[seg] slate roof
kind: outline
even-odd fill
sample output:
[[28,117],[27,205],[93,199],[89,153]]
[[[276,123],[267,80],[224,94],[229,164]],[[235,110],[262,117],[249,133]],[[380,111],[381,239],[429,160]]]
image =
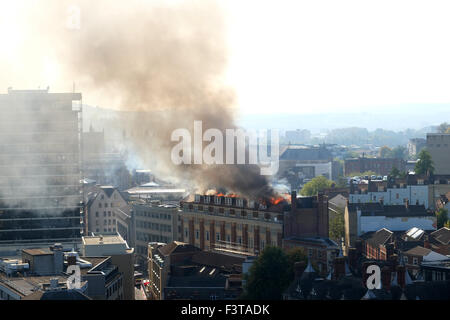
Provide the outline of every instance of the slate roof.
[[367,242],[373,246],[377,247],[380,245],[385,245],[390,240],[392,240],[393,232],[385,228],[382,228],[371,235],[366,241]]
[[405,252],[405,254],[415,255],[420,256],[425,256],[429,254],[433,250],[419,246],[416,247]]
[[191,261],[196,264],[209,266],[212,267],[220,267],[231,268],[237,266],[242,266],[242,264],[245,260],[245,258],[220,253],[203,251],[199,251],[193,255]]
[[404,205],[383,205],[380,203],[353,203],[348,205],[348,210],[351,212],[356,212],[357,210],[361,210],[361,216],[376,216],[399,217],[410,217],[414,216],[418,217],[427,216],[435,216],[432,212],[427,210],[424,205],[409,205],[408,208]]
[[172,242],[159,248],[158,249],[161,254],[165,256],[168,256],[174,253],[192,252],[197,251],[201,251],[201,249],[192,245],[186,243],[175,241]]
[[442,244],[447,245],[450,243],[450,229],[445,227],[431,233],[431,237],[435,240]]
[[110,198],[113,193],[115,190],[116,189],[112,186],[101,186],[100,188],[104,191],[108,198]]

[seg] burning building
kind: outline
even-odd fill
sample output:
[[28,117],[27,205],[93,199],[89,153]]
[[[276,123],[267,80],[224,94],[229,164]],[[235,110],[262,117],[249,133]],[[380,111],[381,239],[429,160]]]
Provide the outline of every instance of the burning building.
[[339,250],[339,245],[328,238],[329,227],[328,220],[328,198],[323,194],[311,197],[297,197],[296,191],[291,193],[259,201],[254,201],[231,194],[227,195],[222,194],[204,195],[197,194],[191,201],[182,202],[181,224],[180,229],[182,241],[198,247],[204,250],[227,250],[233,252],[247,253],[252,255],[260,253],[267,245],[276,246],[288,250],[295,247],[299,247],[307,253],[310,259],[319,266],[321,272],[327,272],[334,258]]
[[204,195],[196,194],[194,201],[186,201],[181,203],[182,210],[181,229],[183,241],[199,247],[203,250],[226,249],[257,254],[268,245],[281,247],[283,234],[283,213],[287,208],[288,202],[281,198],[258,202],[232,195],[217,194],[213,195]]
[[5,250],[15,250],[21,247],[52,244],[56,242],[73,245],[81,242],[83,189],[82,190],[81,139],[82,126],[81,115],[81,93],[50,93],[46,90],[15,90],[9,89],[7,94],[0,94],[0,249]]

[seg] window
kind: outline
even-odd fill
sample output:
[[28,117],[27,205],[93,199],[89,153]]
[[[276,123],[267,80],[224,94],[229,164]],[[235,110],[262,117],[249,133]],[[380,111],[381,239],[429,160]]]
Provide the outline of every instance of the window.
[[418,264],[418,258],[414,257],[413,260],[413,264],[416,265]]
[[99,212],[97,211],[95,216],[98,217],[99,217]]
[[108,215],[110,218],[111,215],[111,211],[108,211]]
[[217,232],[216,235],[216,240],[219,241],[220,241],[220,233]]
[[209,241],[209,231],[206,231],[206,240]]
[[196,230],[196,239],[199,239],[199,230]]
[[104,216],[105,218],[106,216],[106,211],[103,212]]

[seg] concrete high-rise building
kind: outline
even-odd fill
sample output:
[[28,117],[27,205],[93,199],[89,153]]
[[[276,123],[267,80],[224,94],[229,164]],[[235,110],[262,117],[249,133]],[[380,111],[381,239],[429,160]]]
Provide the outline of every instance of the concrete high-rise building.
[[128,300],[134,300],[135,296],[134,285],[135,285],[134,276],[134,249],[129,247],[127,243],[120,235],[105,234],[101,235],[82,237],[83,243],[81,250],[82,255],[87,258],[92,257],[111,257],[111,263],[118,267],[118,271],[123,274],[123,299]]
[[8,94],[0,94],[0,252],[13,251],[28,247],[45,246],[57,242],[67,247],[73,247],[80,243],[83,226],[83,198],[81,154],[82,110],[81,93],[51,93],[47,90],[16,90],[8,89]]
[[435,134],[428,133],[427,136],[426,149],[430,154],[432,158],[434,165],[434,174],[439,175],[450,175],[450,134],[443,134],[439,133]]

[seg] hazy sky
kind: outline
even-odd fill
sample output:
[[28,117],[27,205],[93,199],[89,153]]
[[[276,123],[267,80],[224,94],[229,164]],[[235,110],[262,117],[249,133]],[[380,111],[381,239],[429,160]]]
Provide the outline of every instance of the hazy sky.
[[[227,14],[230,57],[227,82],[236,89],[241,112],[248,113],[294,112],[303,113],[336,111],[344,107],[347,111],[367,109],[371,106],[416,103],[450,103],[450,1],[402,1],[388,0],[367,1],[359,0],[352,1],[248,0],[221,0]],[[26,49],[26,43],[21,43],[20,30],[26,23],[26,18],[17,19],[15,15],[20,12],[20,6],[9,0],[0,0],[0,50],[1,64],[15,64],[16,75],[28,69],[17,61],[17,50]],[[38,85],[55,87],[58,80],[58,66],[49,52],[35,69],[42,81]],[[29,0],[28,3],[38,3],[52,0]],[[182,0],[166,0],[175,4]],[[24,86],[32,85],[25,81]],[[6,87],[0,90],[5,93]]]
[[450,101],[450,20],[448,16],[450,9],[450,1],[364,1],[360,0],[352,1],[273,1],[247,0],[243,1],[227,1],[231,17],[230,28],[230,40],[232,51],[230,70],[230,80],[237,88],[240,102],[247,112],[270,112],[293,111],[302,112],[335,111],[340,107],[356,110],[363,106],[408,103],[433,103]]

